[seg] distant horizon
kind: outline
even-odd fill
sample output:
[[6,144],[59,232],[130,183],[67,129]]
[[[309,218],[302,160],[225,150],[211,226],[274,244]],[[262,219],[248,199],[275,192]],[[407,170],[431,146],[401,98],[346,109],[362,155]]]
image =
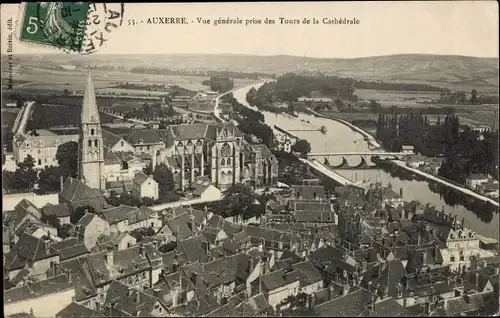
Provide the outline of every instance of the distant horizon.
[[[187,55],[196,56],[242,56],[265,57],[291,57],[313,59],[321,59],[325,60],[329,59],[342,60],[349,60],[373,58],[404,56],[423,56],[454,57],[484,59],[495,59],[500,60],[499,56],[477,56],[457,54],[422,53],[398,53],[378,55],[371,55],[355,57],[329,57],[303,56],[291,54],[277,54],[273,55],[267,54],[262,55],[254,53],[104,53],[98,52],[95,54],[88,54],[84,55],[76,53],[69,54],[64,52],[27,53],[14,54],[14,56],[31,56],[35,55],[39,56],[42,55],[46,56],[51,55],[64,55],[74,57],[83,57],[87,58],[93,56],[110,56],[114,55],[143,56],[189,56]],[[3,51],[0,55],[6,55]]]

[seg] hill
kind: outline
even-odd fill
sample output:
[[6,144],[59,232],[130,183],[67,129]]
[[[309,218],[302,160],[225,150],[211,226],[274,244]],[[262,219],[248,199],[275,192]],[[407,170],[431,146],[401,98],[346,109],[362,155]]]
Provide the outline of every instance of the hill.
[[108,66],[127,69],[142,66],[157,68],[188,69],[223,71],[260,72],[271,74],[280,74],[288,72],[321,72],[325,74],[347,77],[363,80],[380,80],[390,82],[405,82],[424,83],[437,86],[444,86],[456,89],[479,86],[484,90],[489,87],[494,91],[498,86],[499,67],[498,59],[447,55],[406,54],[348,59],[324,58],[311,58],[285,55],[273,56],[239,55],[234,54],[216,55],[198,55],[194,54],[172,55],[129,55],[125,54],[115,55],[98,54],[85,56],[58,54],[56,59],[56,55],[18,56],[22,62],[35,63],[46,67],[51,65],[68,68],[74,65],[78,68],[104,67]]

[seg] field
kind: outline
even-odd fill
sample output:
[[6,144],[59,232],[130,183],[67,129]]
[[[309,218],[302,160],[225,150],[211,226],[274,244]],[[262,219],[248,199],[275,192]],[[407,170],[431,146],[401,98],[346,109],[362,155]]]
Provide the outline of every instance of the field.
[[[23,64],[19,67],[16,67],[13,75],[14,83],[13,89],[18,90],[35,90],[61,92],[66,89],[71,92],[77,92],[82,93],[85,86],[87,69],[66,70],[36,65],[32,62],[27,65]],[[129,90],[115,89],[108,88],[116,85],[120,82],[125,82],[141,84],[155,84],[176,85],[194,91],[210,89],[201,83],[209,77],[193,76],[161,75],[132,73],[124,70],[95,70],[91,68],[92,70],[92,78],[96,91],[103,91],[117,90],[125,92]],[[239,79],[234,79],[234,86],[242,86],[254,82],[253,80]],[[5,79],[8,72],[2,72],[2,83]],[[154,95],[155,91],[142,91]],[[130,90],[131,92],[138,90]]]
[[18,108],[14,109],[2,109],[1,114],[1,116],[2,130],[6,130],[11,129],[13,125],[19,110]]
[[395,91],[384,91],[368,89],[356,89],[355,93],[360,99],[369,100],[374,99],[378,102],[383,106],[394,106],[392,105],[401,106],[421,106],[422,104],[417,103],[417,101],[428,100],[435,98],[439,98],[440,94],[437,92],[417,92]]

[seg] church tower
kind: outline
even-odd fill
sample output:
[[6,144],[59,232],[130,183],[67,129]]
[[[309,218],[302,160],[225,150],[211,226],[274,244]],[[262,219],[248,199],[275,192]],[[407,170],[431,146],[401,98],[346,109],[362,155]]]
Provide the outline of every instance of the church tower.
[[105,190],[104,167],[104,157],[102,133],[94,89],[90,72],[89,72],[83,99],[79,136],[79,179],[91,188]]

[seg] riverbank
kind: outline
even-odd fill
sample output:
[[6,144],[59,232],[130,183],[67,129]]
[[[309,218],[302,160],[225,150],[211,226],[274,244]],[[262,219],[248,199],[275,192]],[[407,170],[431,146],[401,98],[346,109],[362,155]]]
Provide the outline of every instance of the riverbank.
[[332,120],[339,122],[349,127],[354,131],[361,134],[364,138],[367,143],[373,148],[372,150],[387,150],[382,147],[373,136],[359,127],[358,127],[343,119],[338,118],[321,114],[315,111],[310,108],[307,108],[308,111],[314,115],[314,116]]

